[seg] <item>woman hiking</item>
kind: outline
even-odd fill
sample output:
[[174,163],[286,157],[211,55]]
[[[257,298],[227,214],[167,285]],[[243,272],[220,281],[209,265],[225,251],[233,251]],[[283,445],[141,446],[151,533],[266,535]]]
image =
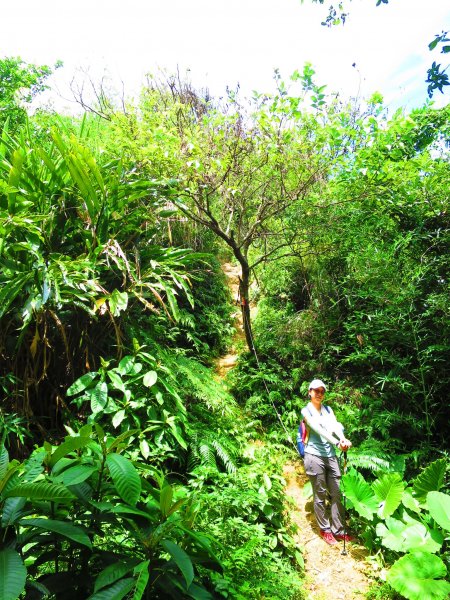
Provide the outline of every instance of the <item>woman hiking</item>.
[[[320,534],[326,543],[332,545],[342,540],[351,541],[352,537],[345,533],[344,510],[341,502],[339,482],[341,475],[335,449],[337,448],[345,452],[352,446],[351,442],[345,438],[343,427],[337,420],[331,408],[323,403],[326,386],[319,378],[310,382],[308,394],[311,399],[307,406],[302,409],[301,413],[306,422],[309,432],[309,436],[305,444],[304,467],[312,486],[315,516],[320,529]],[[330,497],[330,515],[327,516],[325,503],[328,493]]]

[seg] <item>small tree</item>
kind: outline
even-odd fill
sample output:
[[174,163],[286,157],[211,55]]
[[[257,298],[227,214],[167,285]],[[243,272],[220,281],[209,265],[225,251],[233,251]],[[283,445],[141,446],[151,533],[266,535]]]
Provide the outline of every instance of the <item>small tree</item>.
[[[250,350],[254,352],[249,303],[249,291],[252,276],[257,266],[264,262],[288,255],[298,253],[307,240],[307,233],[298,223],[308,195],[325,181],[325,175],[332,161],[325,126],[320,123],[320,116],[302,108],[302,101],[309,90],[316,91],[315,103],[320,102],[321,89],[312,84],[310,66],[303,74],[293,76],[303,80],[303,97],[291,97],[280,80],[278,94],[271,96],[255,95],[246,107],[239,102],[236,94],[229,93],[226,105],[215,107],[199,98],[190,87],[170,88],[174,108],[171,126],[177,130],[179,178],[173,188],[173,200],[178,209],[191,220],[209,229],[229,247],[241,268],[239,291],[246,341]],[[155,93],[155,87],[147,90],[147,98]],[[171,96],[165,91],[165,100]]]

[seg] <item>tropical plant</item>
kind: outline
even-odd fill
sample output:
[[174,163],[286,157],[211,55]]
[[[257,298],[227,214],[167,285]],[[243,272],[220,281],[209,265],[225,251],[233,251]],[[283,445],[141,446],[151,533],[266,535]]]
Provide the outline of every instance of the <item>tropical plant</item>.
[[428,442],[422,449],[430,451],[434,440],[443,444],[446,434],[441,425],[447,421],[448,405],[445,401],[448,374],[445,368],[449,355],[448,309],[445,302],[448,265],[448,228],[446,207],[447,195],[442,186],[449,178],[446,148],[448,108],[441,110],[420,109],[407,117],[399,112],[389,121],[373,107],[365,113],[356,116],[352,125],[341,112],[341,123],[329,123],[343,143],[352,147],[351,155],[344,156],[325,187],[309,201],[316,204],[316,210],[307,211],[299,225],[308,231],[308,244],[303,256],[280,264],[278,269],[265,268],[260,277],[262,299],[255,325],[256,339],[263,350],[301,381],[321,372],[328,381],[346,381],[348,389],[356,388],[362,396],[358,401],[360,411],[355,433],[356,439],[375,438],[389,445],[389,450],[410,451],[416,446],[417,433],[424,431]]
[[162,465],[169,456],[174,457],[173,447],[180,447],[187,450],[186,429],[187,423],[185,407],[174,383],[175,373],[156,357],[147,352],[145,348],[140,348],[135,339],[135,354],[126,356],[113,368],[111,361],[103,361],[99,371],[91,371],[82,376],[71,385],[67,391],[67,396],[72,397],[79,410],[87,404],[89,422],[97,422],[122,432],[139,429],[139,446],[141,455],[145,460],[151,459],[154,464]]
[[3,376],[15,376],[18,394],[9,399],[9,408],[30,419],[34,415],[47,418],[46,428],[53,427],[57,421],[61,395],[60,389],[76,376],[98,365],[98,353],[114,344],[119,358],[123,351],[126,314],[146,310],[150,314],[164,312],[168,318],[176,320],[180,315],[176,300],[180,293],[192,302],[189,279],[186,269],[191,257],[189,251],[178,248],[165,249],[151,242],[152,232],[157,220],[156,211],[164,196],[164,183],[144,180],[114,157],[96,155],[83,143],[84,129],[82,123],[79,136],[65,137],[54,129],[48,150],[25,135],[13,139],[4,130],[0,150],[0,262],[2,269],[0,280],[0,337],[3,348],[7,348],[2,365]]
[[212,567],[221,570],[209,538],[194,532],[195,505],[183,492],[179,495],[165,477],[152,470],[140,473],[130,460],[124,456],[125,448],[137,431],[130,431],[116,438],[108,435],[98,426],[87,425],[55,447],[47,443],[35,451],[25,463],[9,462],[6,450],[1,448],[0,498],[2,503],[2,544],[0,563],[3,600],[17,598],[27,584],[33,598],[50,593],[59,597],[64,589],[64,597],[121,598],[132,592],[134,598],[153,597],[212,597],[203,586],[197,569],[203,564],[202,574]]
[[[373,550],[380,545],[395,557],[405,554],[393,562],[386,580],[395,590],[410,600],[418,600],[424,597],[443,599],[448,596],[450,589],[445,562],[435,554],[442,552],[445,537],[448,536],[449,527],[448,510],[450,503],[449,495],[439,491],[443,485],[447,463],[446,459],[440,459],[427,466],[419,476],[408,486],[398,473],[388,473],[375,480],[372,484],[367,483],[362,475],[353,469],[343,477],[343,490],[352,507],[359,514],[359,523],[365,543]],[[444,550],[443,559],[447,555]]]

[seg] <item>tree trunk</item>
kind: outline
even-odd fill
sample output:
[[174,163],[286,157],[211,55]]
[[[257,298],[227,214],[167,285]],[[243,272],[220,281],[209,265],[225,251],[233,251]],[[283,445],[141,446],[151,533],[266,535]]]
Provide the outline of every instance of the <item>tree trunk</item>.
[[[251,272],[248,261],[248,252],[250,241],[240,246],[237,242],[233,230],[229,234],[223,231],[214,219],[211,216],[211,221],[201,221],[201,224],[207,227],[222,239],[232,250],[234,255],[241,267],[241,276],[239,279],[239,294],[243,323],[244,332],[247,345],[250,352],[257,358],[256,352],[254,347],[251,323],[249,299],[250,278]],[[192,214],[183,209],[184,214],[193,219]]]
[[251,353],[256,357],[252,332],[249,299],[250,275],[250,271],[247,261],[238,259],[241,265],[242,275],[239,279],[239,294],[243,323],[244,332],[247,345]]

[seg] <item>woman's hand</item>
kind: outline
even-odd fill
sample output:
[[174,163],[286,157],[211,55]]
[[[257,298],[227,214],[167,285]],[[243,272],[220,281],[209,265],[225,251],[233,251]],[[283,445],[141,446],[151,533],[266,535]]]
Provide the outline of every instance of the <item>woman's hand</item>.
[[352,443],[348,439],[344,438],[342,438],[339,443],[338,446],[339,449],[345,452],[351,447],[352,447]]

